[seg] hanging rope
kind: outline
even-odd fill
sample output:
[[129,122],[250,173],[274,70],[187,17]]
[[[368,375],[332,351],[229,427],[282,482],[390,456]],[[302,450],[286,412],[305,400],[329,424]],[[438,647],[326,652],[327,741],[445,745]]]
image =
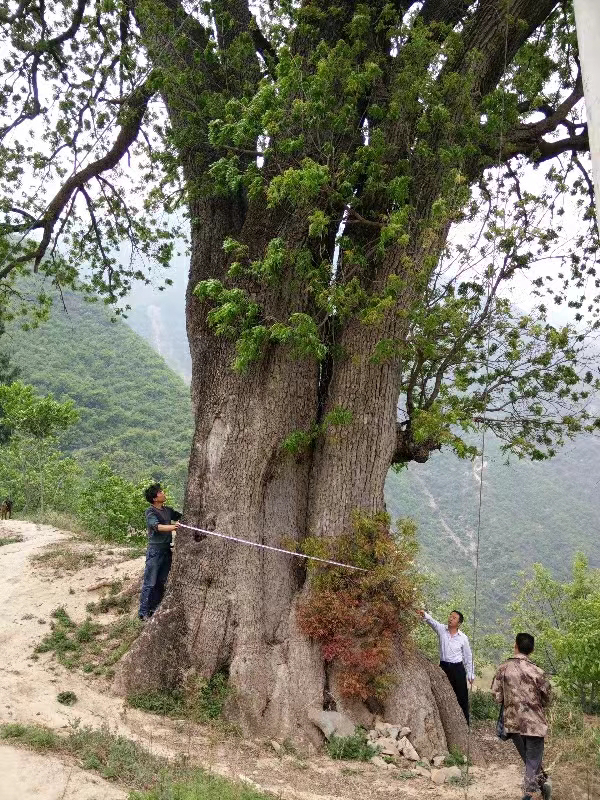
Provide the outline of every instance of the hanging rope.
[[[474,594],[472,640],[472,653],[476,654],[477,618],[480,549],[482,519],[484,471],[485,465],[485,447],[486,443],[489,376],[490,348],[492,325],[492,307],[493,303],[492,292],[492,281],[495,274],[497,253],[498,227],[497,220],[494,229],[492,252],[492,271],[488,278],[488,296],[487,300],[488,310],[486,341],[485,374],[486,376],[481,444],[479,493],[474,576]],[[504,129],[506,105],[504,92],[502,93],[498,155],[496,165],[496,186],[495,209],[499,207],[501,182],[500,175],[502,164],[502,155],[504,147]],[[467,743],[467,759],[464,789],[465,800],[468,798],[470,758],[472,729],[471,722],[471,713],[469,719]],[[506,75],[508,63],[508,41],[509,21],[507,8],[504,21],[504,65],[503,76]],[[506,213],[503,217],[503,224],[506,224]],[[470,708],[472,703],[472,689],[469,706]]]

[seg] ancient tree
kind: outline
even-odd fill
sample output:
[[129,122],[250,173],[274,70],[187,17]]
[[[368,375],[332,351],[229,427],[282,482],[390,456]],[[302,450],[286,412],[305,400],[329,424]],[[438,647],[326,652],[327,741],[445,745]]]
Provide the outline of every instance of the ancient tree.
[[[244,0],[211,0],[197,4],[175,0],[20,1],[0,6],[3,39],[2,259],[0,278],[7,287],[21,269],[38,269],[60,285],[75,284],[119,302],[133,280],[146,278],[149,260],[168,265],[181,216],[189,219],[191,259],[187,297],[187,324],[193,363],[192,394],[196,421],[185,502],[187,523],[275,546],[301,546],[306,538],[333,541],[384,508],[383,483],[392,462],[421,461],[444,443],[466,450],[453,425],[493,424],[516,451],[542,458],[556,440],[585,426],[585,413],[566,413],[566,404],[585,401],[592,378],[576,371],[577,335],[545,323],[544,297],[593,280],[593,246],[584,235],[560,256],[564,267],[557,290],[536,277],[540,304],[535,314],[519,315],[500,297],[502,285],[550,253],[559,233],[561,196],[590,188],[583,159],[588,143],[570,2],[555,0],[426,0],[422,2],[266,2],[254,8]],[[273,735],[313,735],[306,709],[330,704],[364,722],[375,709],[412,727],[416,748],[425,755],[464,740],[464,726],[439,672],[399,637],[395,642],[388,689],[378,697],[353,698],[341,690],[336,660],[325,660],[320,644],[300,630],[296,611],[312,589],[305,568],[294,559],[182,533],[167,599],[120,667],[119,684],[124,691],[169,687],[224,671],[233,690],[227,712],[246,726]],[[463,243],[450,267],[448,237],[454,223],[483,218],[475,272]],[[527,164],[547,169],[543,191],[526,187]],[[572,301],[583,317],[583,299]]]

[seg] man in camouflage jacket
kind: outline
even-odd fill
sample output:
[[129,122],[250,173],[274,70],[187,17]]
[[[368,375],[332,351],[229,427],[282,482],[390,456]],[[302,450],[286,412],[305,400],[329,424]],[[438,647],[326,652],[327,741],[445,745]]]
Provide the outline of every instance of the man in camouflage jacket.
[[505,731],[513,741],[525,765],[524,800],[531,800],[539,797],[540,792],[545,800],[550,797],[551,786],[547,776],[542,767],[544,740],[548,728],[545,711],[551,700],[551,684],[545,673],[528,658],[534,648],[534,637],[527,633],[519,633],[516,638],[514,656],[501,664],[497,671],[492,684],[492,691],[497,702],[504,704],[504,723]]

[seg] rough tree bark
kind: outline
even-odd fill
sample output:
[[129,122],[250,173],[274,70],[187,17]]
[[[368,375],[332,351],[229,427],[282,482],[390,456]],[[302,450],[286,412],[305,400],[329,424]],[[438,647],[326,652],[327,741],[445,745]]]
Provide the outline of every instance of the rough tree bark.
[[[192,393],[196,421],[184,510],[186,523],[278,547],[286,539],[299,542],[307,535],[334,536],[347,529],[353,510],[382,511],[384,479],[397,451],[398,362],[392,359],[375,364],[372,349],[381,338],[402,339],[402,309],[408,309],[420,291],[404,264],[418,265],[443,247],[447,227],[435,242],[421,240],[417,225],[409,245],[391,249],[381,263],[374,264],[364,286],[383,286],[388,275],[404,271],[405,287],[394,307],[377,325],[366,326],[355,318],[334,329],[337,355],[326,370],[307,358],[291,358],[285,348],[270,346],[264,358],[244,376],[232,372],[233,344],[213,334],[206,322],[207,307],[192,293],[199,280],[224,277],[228,264],[222,245],[228,235],[248,245],[251,257],[260,258],[268,241],[277,235],[290,247],[308,246],[305,216],[299,211],[282,214],[267,208],[263,198],[247,204],[244,197],[217,197],[191,193],[192,252],[187,303],[188,331],[193,364]],[[232,690],[226,713],[248,729],[274,736],[320,740],[306,711],[332,701],[364,725],[373,721],[373,713],[361,704],[345,702],[337,690],[335,670],[326,670],[318,646],[299,633],[294,610],[306,587],[306,571],[296,559],[209,538],[198,540],[185,530],[178,536],[176,556],[165,601],[120,665],[115,684],[121,692],[181,685],[192,673],[207,677],[225,670]],[[411,726],[413,743],[421,755],[429,756],[453,746],[466,749],[466,725],[445,676],[422,656],[399,647],[395,667],[396,684],[382,709],[385,718]],[[557,4],[554,0],[511,0],[484,0],[465,24],[465,47],[456,55],[466,63],[471,52],[478,51],[473,92],[487,92],[496,84],[506,61]],[[182,101],[163,89],[188,182],[191,186],[219,154],[186,140]],[[351,422],[320,438],[310,451],[295,457],[282,451],[282,441],[295,430],[310,430],[325,412],[340,406],[352,412]],[[268,317],[286,320],[292,312],[312,310],[306,293],[284,275],[277,288],[258,297]],[[423,11],[426,21],[460,21],[473,3],[426,2]],[[429,218],[442,176],[434,174],[418,183],[414,204],[423,220]],[[418,155],[412,156],[399,123],[387,135],[398,142],[398,158],[413,158],[412,171],[418,176]],[[163,41],[150,33],[140,22],[153,61],[172,56]],[[201,44],[203,35],[175,0],[164,4]],[[343,35],[344,27],[326,16],[322,37],[334,41]],[[244,26],[246,4],[223,3],[239,26]],[[471,167],[473,181],[490,162],[483,158]],[[205,67],[204,85],[219,79],[209,73],[215,66]],[[311,45],[304,40],[294,45],[299,52]]]

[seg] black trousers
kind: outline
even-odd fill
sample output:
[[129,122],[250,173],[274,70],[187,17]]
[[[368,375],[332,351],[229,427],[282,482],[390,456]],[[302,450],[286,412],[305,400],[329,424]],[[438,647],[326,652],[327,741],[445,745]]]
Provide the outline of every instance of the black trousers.
[[171,548],[153,545],[149,545],[147,549],[145,569],[140,599],[139,616],[144,617],[152,615],[159,605],[163,597],[172,561]]
[[469,707],[467,681],[465,668],[463,662],[453,663],[445,661],[440,661],[440,666],[445,673],[454,691],[459,704],[464,714],[467,724],[469,724]]
[[524,735],[517,733],[511,733],[510,736],[514,742],[515,746],[525,765],[525,771],[524,788],[526,793],[534,793],[540,789],[546,781],[547,776],[542,767],[542,763],[544,750],[544,738],[542,737]]

